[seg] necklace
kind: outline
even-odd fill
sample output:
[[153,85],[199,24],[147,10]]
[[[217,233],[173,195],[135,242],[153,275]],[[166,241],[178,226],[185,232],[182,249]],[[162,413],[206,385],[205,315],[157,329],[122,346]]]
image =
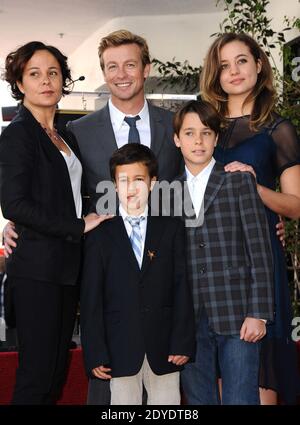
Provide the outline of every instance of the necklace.
[[61,151],[65,153],[69,156],[71,155],[71,151],[68,146],[64,141],[55,128],[52,130],[46,127],[40,123],[41,126],[48,136],[54,145]]
[[56,129],[55,128],[52,130],[48,128],[41,124],[40,124],[41,126],[50,138],[50,139],[54,140],[58,142],[60,142],[61,139]]

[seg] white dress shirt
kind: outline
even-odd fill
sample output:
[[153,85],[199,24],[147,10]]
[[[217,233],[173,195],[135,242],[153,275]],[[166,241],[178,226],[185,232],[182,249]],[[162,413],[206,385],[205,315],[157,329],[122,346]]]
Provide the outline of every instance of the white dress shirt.
[[71,183],[74,201],[76,212],[77,218],[82,218],[82,199],[81,192],[82,170],[82,166],[80,162],[77,157],[65,141],[64,142],[68,147],[72,155],[67,155],[64,151],[60,151],[67,165]]
[[[146,205],[144,212],[137,216],[135,217],[139,217],[143,216],[146,218],[140,222],[140,226],[142,242],[141,253],[142,253],[141,257],[141,261],[139,265],[141,269],[142,264],[145,242],[147,226],[148,209],[148,205]],[[120,216],[122,217],[129,239],[130,239],[132,231],[132,228],[130,224],[126,219],[129,215],[120,203],[119,210]]]
[[140,143],[150,148],[151,142],[151,138],[150,121],[148,104],[145,99],[144,105],[141,111],[134,115],[126,114],[118,110],[112,103],[110,98],[108,104],[109,108],[109,112],[114,133],[118,148],[120,148],[128,143],[128,138],[130,126],[124,121],[125,116],[132,117],[139,115],[140,119],[136,121],[136,126],[139,133],[140,139]]
[[203,201],[206,188],[211,172],[216,162],[213,156],[209,163],[200,173],[195,176],[189,171],[187,167],[185,167],[187,184],[193,205],[195,213],[198,218],[200,210]]

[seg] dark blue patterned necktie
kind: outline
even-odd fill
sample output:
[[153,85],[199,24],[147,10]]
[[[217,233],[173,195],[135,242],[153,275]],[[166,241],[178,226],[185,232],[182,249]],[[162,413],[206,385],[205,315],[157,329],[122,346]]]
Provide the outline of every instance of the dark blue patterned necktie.
[[134,117],[125,117],[124,120],[129,126],[130,127],[128,137],[128,143],[140,143],[140,140],[139,133],[136,126],[136,121],[140,120],[140,116],[138,115]]

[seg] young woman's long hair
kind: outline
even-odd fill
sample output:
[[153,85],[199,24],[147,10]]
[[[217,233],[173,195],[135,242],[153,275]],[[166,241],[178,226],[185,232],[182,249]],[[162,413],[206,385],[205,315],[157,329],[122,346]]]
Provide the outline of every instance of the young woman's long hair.
[[203,99],[211,103],[221,114],[224,117],[228,115],[228,96],[221,87],[220,80],[221,67],[220,54],[222,48],[227,44],[234,41],[239,41],[247,45],[256,63],[261,60],[261,70],[258,75],[257,82],[253,90],[244,101],[244,106],[250,101],[254,101],[254,106],[250,118],[250,127],[254,130],[266,123],[272,120],[272,113],[274,109],[276,101],[276,93],[273,82],[273,72],[267,56],[260,46],[253,38],[246,34],[242,33],[225,33],[216,39],[210,47],[205,60],[203,69],[200,78],[200,94]]

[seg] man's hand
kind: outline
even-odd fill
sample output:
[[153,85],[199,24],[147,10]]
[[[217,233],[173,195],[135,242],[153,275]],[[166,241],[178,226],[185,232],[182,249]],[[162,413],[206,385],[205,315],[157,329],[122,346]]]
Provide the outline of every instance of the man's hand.
[[86,233],[98,226],[99,224],[108,219],[110,219],[114,217],[114,215],[108,215],[110,214],[104,215],[98,215],[95,213],[91,213],[84,217],[85,225],[84,233]]
[[109,368],[107,368],[102,365],[98,367],[93,369],[92,372],[94,376],[98,378],[107,380],[112,378],[113,377],[105,372],[109,372],[112,370]]
[[188,356],[180,355],[169,355],[168,358],[168,362],[170,362],[178,366],[184,365],[184,364],[188,362],[189,358]]
[[244,321],[240,331],[240,339],[242,339],[247,342],[252,342],[254,343],[258,341],[264,337],[266,333],[266,325],[262,320],[254,318],[248,317],[244,320]]
[[16,248],[17,244],[16,245],[15,239],[18,239],[18,235],[15,231],[15,227],[14,223],[9,221],[6,225],[3,230],[4,248],[4,254],[7,259],[11,253],[12,255],[12,248]]

